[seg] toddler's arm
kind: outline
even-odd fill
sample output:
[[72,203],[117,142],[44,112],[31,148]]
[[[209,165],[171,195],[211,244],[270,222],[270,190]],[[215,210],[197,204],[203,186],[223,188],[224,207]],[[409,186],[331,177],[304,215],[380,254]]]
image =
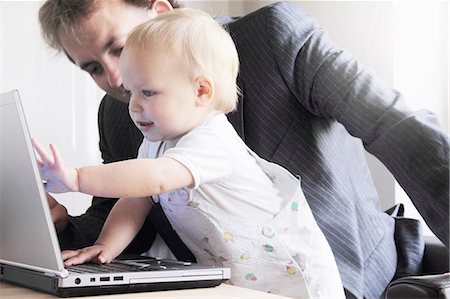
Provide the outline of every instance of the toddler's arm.
[[149,196],[184,187],[192,186],[195,183],[193,177],[189,170],[181,163],[171,158],[163,157],[152,159],[134,159],[94,166],[83,167],[78,169],[66,167],[63,162],[58,151],[54,145],[49,145],[53,156],[47,154],[37,141],[33,139],[33,145],[41,158],[38,161],[41,177],[45,182],[47,192],[62,192],[77,191],[96,196],[111,198],[129,198]]
[[93,261],[99,263],[109,263],[122,252],[133,239],[139,231],[143,224],[152,206],[151,200],[146,197],[138,198],[120,199],[115,205],[111,211],[104,225],[99,237],[93,246],[73,251],[63,251],[62,256],[65,261],[66,266],[81,264],[89,261]]

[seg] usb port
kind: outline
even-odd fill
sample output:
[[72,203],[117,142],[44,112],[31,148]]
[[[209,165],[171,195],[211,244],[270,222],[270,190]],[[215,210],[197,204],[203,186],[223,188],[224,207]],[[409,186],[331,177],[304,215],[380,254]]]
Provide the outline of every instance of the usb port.
[[123,281],[123,276],[116,276],[112,278],[114,279],[112,280],[117,281]]
[[100,281],[105,282],[106,281],[110,281],[110,277],[100,277]]

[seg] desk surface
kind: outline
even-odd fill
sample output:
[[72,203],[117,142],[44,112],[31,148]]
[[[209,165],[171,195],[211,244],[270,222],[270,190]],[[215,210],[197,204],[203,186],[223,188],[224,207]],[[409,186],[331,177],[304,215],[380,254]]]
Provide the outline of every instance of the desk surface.
[[[243,288],[233,286],[225,284],[222,284],[216,287],[193,289],[166,291],[161,291],[137,293],[112,295],[104,295],[88,297],[75,297],[78,298],[112,299],[135,298],[211,298],[230,298],[263,299],[268,298],[277,299],[288,298],[284,297]],[[0,298],[5,299],[18,299],[22,298],[31,299],[58,298],[58,297],[48,294],[17,286],[0,281]]]

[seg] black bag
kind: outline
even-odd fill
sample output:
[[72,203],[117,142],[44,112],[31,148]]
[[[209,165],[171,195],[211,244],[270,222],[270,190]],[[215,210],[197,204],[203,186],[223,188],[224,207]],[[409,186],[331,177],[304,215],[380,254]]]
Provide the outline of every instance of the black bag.
[[416,219],[408,218],[404,217],[404,208],[403,204],[397,204],[385,212],[395,218],[395,229],[394,236],[398,257],[397,268],[394,279],[407,276],[418,275],[422,273],[422,261],[424,253],[425,244],[422,232],[422,227],[420,221]]

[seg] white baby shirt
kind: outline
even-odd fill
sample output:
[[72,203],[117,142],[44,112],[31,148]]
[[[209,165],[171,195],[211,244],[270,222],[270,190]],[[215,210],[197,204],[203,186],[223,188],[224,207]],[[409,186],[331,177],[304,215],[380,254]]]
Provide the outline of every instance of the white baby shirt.
[[195,185],[191,188],[183,188],[167,192],[153,197],[155,201],[159,201],[173,227],[195,256],[199,263],[222,266],[231,268],[231,284],[297,298],[321,297],[344,298],[343,288],[332,252],[323,234],[316,223],[300,187],[300,182],[285,169],[275,164],[267,162],[248,149],[224,115],[215,113],[200,126],[180,138],[162,142],[152,142],[145,140],[139,150],[139,158],[169,157],[183,164],[193,175]]

